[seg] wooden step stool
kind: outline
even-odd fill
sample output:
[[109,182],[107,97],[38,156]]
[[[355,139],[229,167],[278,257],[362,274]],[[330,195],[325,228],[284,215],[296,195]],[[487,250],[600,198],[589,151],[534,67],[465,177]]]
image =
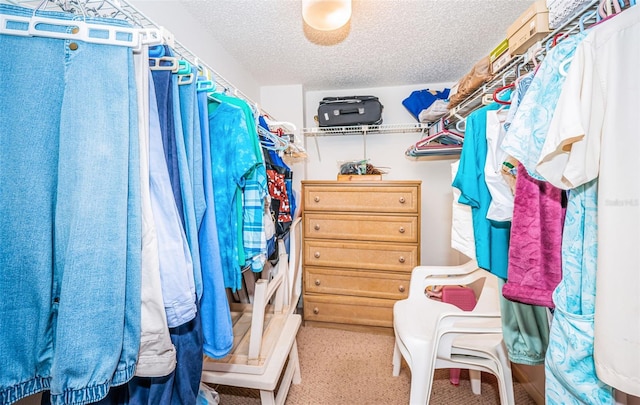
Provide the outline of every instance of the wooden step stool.
[[294,312],[300,295],[297,285],[301,272],[301,221],[298,217],[290,227],[290,252],[287,256],[284,241],[278,240],[279,256],[276,275],[267,279],[261,279],[256,282],[253,302],[249,304],[231,304],[231,314],[233,323],[234,343],[231,353],[221,359],[213,359],[205,356],[203,365],[202,382],[260,390],[261,401],[262,405],[283,405],[291,384],[299,384],[301,380],[296,338],[301,322],[301,316]]

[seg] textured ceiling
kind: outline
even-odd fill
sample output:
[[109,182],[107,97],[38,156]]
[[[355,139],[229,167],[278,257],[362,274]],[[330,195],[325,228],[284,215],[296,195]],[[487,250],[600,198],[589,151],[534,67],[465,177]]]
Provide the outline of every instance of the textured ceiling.
[[332,34],[323,34],[308,27],[301,21],[301,0],[180,0],[184,8],[211,31],[212,35],[263,85],[302,84],[306,90],[374,87],[455,81],[466,73],[472,65],[505,38],[506,28],[531,4],[533,0],[353,0],[353,18],[347,27]]

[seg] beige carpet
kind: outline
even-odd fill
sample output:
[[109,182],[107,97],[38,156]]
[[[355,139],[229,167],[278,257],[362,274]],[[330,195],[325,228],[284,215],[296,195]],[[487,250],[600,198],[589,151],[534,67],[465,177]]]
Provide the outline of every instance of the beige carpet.
[[[392,377],[393,336],[345,331],[324,328],[302,327],[297,338],[301,368],[302,384],[292,385],[286,401],[286,405],[371,405],[375,404],[400,405],[409,404],[410,371],[404,364],[399,377]],[[491,375],[482,373],[482,395],[476,396],[472,393],[467,372],[463,369],[459,386],[450,385],[448,370],[437,370],[434,380],[430,405],[449,405],[456,404],[473,405],[500,404],[496,379]],[[247,405],[260,404],[258,391],[219,386],[215,387],[220,395],[220,405]],[[536,405],[535,401],[529,396],[519,383],[514,382],[515,405]]]

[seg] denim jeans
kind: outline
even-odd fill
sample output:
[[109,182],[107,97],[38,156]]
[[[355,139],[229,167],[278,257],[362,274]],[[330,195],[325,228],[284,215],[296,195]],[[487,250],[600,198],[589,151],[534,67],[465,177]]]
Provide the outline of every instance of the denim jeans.
[[177,365],[175,371],[166,377],[148,378],[134,377],[128,384],[129,392],[128,405],[195,405],[198,394],[202,368],[202,330],[200,313],[194,319],[176,328],[170,328],[171,339],[177,350]]
[[[196,295],[198,299],[202,296],[202,278],[198,240],[198,225],[196,219],[192,174],[189,168],[189,164],[185,141],[185,135],[183,129],[183,121],[180,94],[177,75],[172,75],[171,80],[171,88],[172,96],[170,100],[172,103],[174,135],[177,155],[180,192],[183,204],[182,208],[184,229],[188,243],[193,265],[193,276],[196,291]],[[191,107],[186,109],[187,115],[185,118],[190,123],[193,119],[193,106],[195,102],[186,98],[184,101],[189,103]]]
[[191,255],[175,201],[164,152],[161,129],[157,105],[156,86],[150,84],[149,89],[150,106],[149,111],[150,120],[149,137],[150,193],[153,214],[157,232],[159,251],[159,261],[163,301],[169,328],[177,327],[193,319],[196,314],[196,302]]
[[[194,264],[194,279],[197,297],[201,300],[203,289],[200,250],[198,242],[198,234],[206,206],[204,193],[203,176],[202,146],[200,121],[196,90],[196,79],[190,83],[177,85],[179,102],[180,118],[183,142],[178,141],[179,158],[183,195],[190,194],[184,197],[185,204],[190,203],[189,207],[185,207],[185,230],[188,238]],[[191,74],[194,78],[197,72],[194,68]],[[180,148],[184,145],[184,154],[181,155]],[[188,172],[188,177],[182,172],[185,168]],[[173,80],[179,82],[174,74]]]
[[[50,389],[53,404],[96,402],[105,396],[111,385],[123,384],[133,376],[140,341],[140,200],[136,96],[131,48],[44,37],[1,35],[0,52],[4,61],[0,70],[0,275],[0,326],[3,336],[0,340],[0,403],[11,403],[42,390]],[[32,17],[33,9],[0,4],[0,14]],[[68,21],[71,15],[55,12],[40,12],[37,14]],[[88,22],[120,25],[118,21],[86,18]]]
[[[180,216],[181,222],[184,228],[184,218],[182,197],[180,187],[180,183],[174,121],[172,78],[172,72],[167,70],[153,70],[152,75],[154,83],[157,105],[157,112],[159,120],[167,168],[176,205]],[[150,47],[149,54],[154,57],[169,56],[170,52],[169,49],[162,45]]]

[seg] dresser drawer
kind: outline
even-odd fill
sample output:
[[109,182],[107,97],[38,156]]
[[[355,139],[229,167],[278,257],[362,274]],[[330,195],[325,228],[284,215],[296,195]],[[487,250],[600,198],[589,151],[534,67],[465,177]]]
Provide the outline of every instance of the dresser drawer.
[[369,185],[355,186],[326,186],[315,185],[304,187],[304,211],[355,212],[405,213],[417,213],[419,209],[419,188],[415,186],[373,186]]
[[304,321],[311,321],[328,322],[355,325],[377,326],[393,328],[393,305],[395,301],[380,299],[359,297],[324,295],[305,295],[303,299],[304,315]]
[[382,243],[333,242],[317,240],[304,240],[304,266],[315,266],[394,271],[410,273],[414,267],[418,265],[418,245]]
[[354,270],[346,270],[329,268],[311,267],[306,267],[304,274],[305,291],[309,293],[320,293],[371,297],[397,300],[407,298],[408,292],[410,274],[402,273],[395,273]]
[[385,242],[418,243],[419,227],[417,216],[400,216],[332,214],[312,212],[304,214],[304,238],[356,240],[363,240]]

